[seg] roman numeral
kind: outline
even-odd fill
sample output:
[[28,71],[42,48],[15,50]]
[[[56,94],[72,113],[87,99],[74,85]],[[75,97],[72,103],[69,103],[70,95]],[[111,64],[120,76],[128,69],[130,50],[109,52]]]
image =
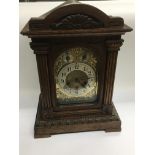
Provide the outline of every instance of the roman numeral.
[[64,79],[60,79],[62,80],[60,81],[64,83],[65,82]]
[[69,73],[71,71],[71,67],[68,67],[67,71],[68,70]]
[[62,77],[67,75],[66,74],[66,73],[62,73]]
[[83,71],[86,71],[88,69],[85,67],[84,66]]
[[79,64],[75,64],[75,69],[79,69]]

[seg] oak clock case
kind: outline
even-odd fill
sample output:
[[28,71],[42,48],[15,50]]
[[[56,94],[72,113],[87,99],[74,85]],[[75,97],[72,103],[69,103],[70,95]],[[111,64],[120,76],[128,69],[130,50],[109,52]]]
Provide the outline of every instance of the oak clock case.
[[121,122],[112,100],[114,82],[117,59],[118,52],[123,43],[123,39],[121,39],[121,35],[122,35],[133,30],[125,24],[123,19],[119,17],[114,17],[106,15],[105,13],[90,5],[80,3],[74,0],[70,0],[37,18],[31,18],[22,30],[21,34],[28,36],[31,40],[30,46],[36,56],[41,93],[39,97],[38,107],[34,129],[34,137],[39,138],[48,137],[55,134],[75,132],[99,130],[103,130],[107,132],[117,131],[121,131]]

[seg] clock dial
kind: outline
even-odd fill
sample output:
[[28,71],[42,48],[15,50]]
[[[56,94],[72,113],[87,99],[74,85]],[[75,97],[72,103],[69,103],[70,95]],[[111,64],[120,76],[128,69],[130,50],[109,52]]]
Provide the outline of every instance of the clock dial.
[[93,102],[96,100],[97,96],[97,78],[96,63],[96,59],[90,50],[85,48],[70,48],[72,49],[65,50],[57,59],[55,65],[55,69],[56,89],[56,94],[58,102],[58,103],[63,104],[69,104],[80,103]]
[[94,87],[95,83],[96,84],[95,80],[96,78],[95,73],[93,69],[94,68],[92,68],[86,64],[82,63],[72,63],[67,65],[61,69],[58,75],[58,84],[62,92],[69,96],[76,97],[89,93]]

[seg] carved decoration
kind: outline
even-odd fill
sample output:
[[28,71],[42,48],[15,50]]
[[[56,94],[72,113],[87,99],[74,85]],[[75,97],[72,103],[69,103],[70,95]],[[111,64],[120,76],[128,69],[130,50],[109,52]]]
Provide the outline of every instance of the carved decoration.
[[[55,119],[47,121],[49,122],[45,121],[37,121],[36,123],[36,127],[39,126],[37,127],[42,126],[47,127],[63,125],[72,125],[77,124],[88,123],[92,123],[103,122],[107,120],[107,117],[101,117],[97,116],[97,118],[94,114],[94,116],[81,117],[77,119],[63,119],[57,120]],[[113,120],[117,120],[115,119],[119,120],[118,117],[119,116],[114,116],[116,115],[110,117],[111,121]]]
[[36,57],[37,60],[38,70],[40,84],[41,94],[40,98],[42,101],[42,108],[49,108],[51,107],[50,92],[49,76],[47,55],[39,55],[39,53]]
[[78,14],[75,14],[67,16],[66,17],[62,19],[57,23],[51,24],[50,28],[51,27],[53,29],[82,29],[97,28],[104,27],[104,24],[99,21],[98,20],[93,18],[94,17],[89,17],[88,15]]
[[107,58],[107,64],[106,73],[106,77],[105,92],[104,102],[105,104],[109,104],[109,106],[112,102],[113,87],[115,75],[116,65],[117,58],[118,52],[116,51],[117,52],[112,53],[114,52],[109,52]]
[[118,39],[120,40],[107,40],[105,43],[107,47],[108,52],[107,59],[106,77],[105,92],[104,96],[105,94],[104,100],[105,104],[111,104],[112,102],[113,86],[114,84],[115,74],[117,59],[118,51],[119,51],[121,46],[123,43],[123,39]]
[[105,43],[107,47],[108,51],[119,51],[121,46],[122,46],[122,45],[124,41],[123,39],[118,39],[120,40],[107,40]]
[[31,49],[35,51],[33,52],[36,54],[47,54],[49,50],[49,44],[45,43],[37,43],[31,42],[30,45]]
[[[77,118],[73,119],[67,118],[55,119],[51,119],[44,121],[46,120],[41,120],[39,119],[37,120],[35,125],[37,126],[35,127],[48,127],[50,128],[52,126],[69,125],[80,124],[95,123],[104,122],[108,119],[107,118],[112,121],[115,120],[115,121],[118,120],[119,122],[119,118],[117,113],[116,112],[115,108],[113,108],[112,114],[113,115],[109,117],[109,115],[103,115],[105,116],[101,115],[102,116],[93,115],[81,116]],[[47,117],[46,118],[47,120]]]

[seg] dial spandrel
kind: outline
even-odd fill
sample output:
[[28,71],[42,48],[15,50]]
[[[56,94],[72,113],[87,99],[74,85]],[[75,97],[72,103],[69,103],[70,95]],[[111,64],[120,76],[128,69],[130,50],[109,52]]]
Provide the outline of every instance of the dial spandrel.
[[55,63],[55,70],[56,90],[56,94],[57,100],[59,104],[68,104],[81,103],[94,102],[97,98],[97,77],[96,64],[97,62],[95,57],[91,51],[89,49],[79,47],[81,48],[72,48],[64,51],[57,59]]

